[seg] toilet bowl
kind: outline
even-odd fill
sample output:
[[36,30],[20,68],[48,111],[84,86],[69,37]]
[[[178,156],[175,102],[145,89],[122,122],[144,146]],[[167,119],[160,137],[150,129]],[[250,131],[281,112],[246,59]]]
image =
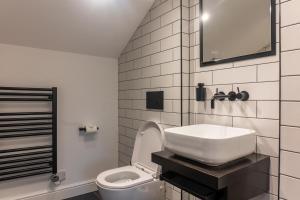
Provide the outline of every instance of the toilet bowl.
[[162,200],[164,196],[163,182],[159,180],[159,166],[151,162],[151,153],[154,152],[161,151],[163,147],[163,142],[164,132],[160,125],[152,121],[148,121],[142,125],[138,131],[135,142],[131,164],[132,165],[105,171],[99,174],[96,181],[100,195],[103,200]]

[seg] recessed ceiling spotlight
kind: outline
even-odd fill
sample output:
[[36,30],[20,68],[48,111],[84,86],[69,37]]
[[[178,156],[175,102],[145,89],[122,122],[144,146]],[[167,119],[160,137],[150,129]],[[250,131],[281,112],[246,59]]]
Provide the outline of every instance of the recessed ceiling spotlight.
[[202,17],[201,18],[203,22],[205,22],[209,20],[210,16],[208,13],[203,13]]
[[90,0],[93,4],[98,5],[106,4],[111,2],[114,0]]

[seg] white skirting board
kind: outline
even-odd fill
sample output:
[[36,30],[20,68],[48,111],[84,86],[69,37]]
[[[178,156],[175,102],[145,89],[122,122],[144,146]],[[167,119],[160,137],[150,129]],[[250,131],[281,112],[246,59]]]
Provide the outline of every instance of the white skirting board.
[[67,186],[63,188],[58,189],[54,191],[47,192],[39,194],[35,194],[31,196],[20,198],[15,199],[18,200],[60,200],[73,197],[76,196],[88,193],[93,192],[97,190],[97,187],[94,180],[92,181],[90,181],[83,183],[77,185]]

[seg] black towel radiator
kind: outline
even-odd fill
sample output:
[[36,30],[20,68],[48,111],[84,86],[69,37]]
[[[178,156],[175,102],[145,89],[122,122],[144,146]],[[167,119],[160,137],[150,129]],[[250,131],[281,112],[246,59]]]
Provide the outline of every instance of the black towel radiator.
[[13,139],[17,140],[23,138],[31,138],[45,136],[51,136],[51,144],[45,145],[21,146],[23,147],[5,149],[1,148],[1,142],[0,145],[0,181],[3,181],[45,174],[51,174],[55,175],[57,172],[57,87],[49,88],[35,88],[13,87],[0,87],[0,103],[25,102],[33,104],[39,102],[49,102],[51,109],[49,112],[1,112],[1,106],[0,109],[0,141],[9,140]]

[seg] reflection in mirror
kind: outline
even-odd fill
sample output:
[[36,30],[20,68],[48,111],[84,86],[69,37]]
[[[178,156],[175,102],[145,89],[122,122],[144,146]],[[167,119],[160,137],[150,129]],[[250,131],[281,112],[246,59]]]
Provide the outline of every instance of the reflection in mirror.
[[234,61],[271,55],[276,54],[276,38],[275,34],[276,30],[275,11],[275,0],[202,0],[200,8],[201,6],[201,42],[202,46],[201,53],[201,66],[203,66]]

